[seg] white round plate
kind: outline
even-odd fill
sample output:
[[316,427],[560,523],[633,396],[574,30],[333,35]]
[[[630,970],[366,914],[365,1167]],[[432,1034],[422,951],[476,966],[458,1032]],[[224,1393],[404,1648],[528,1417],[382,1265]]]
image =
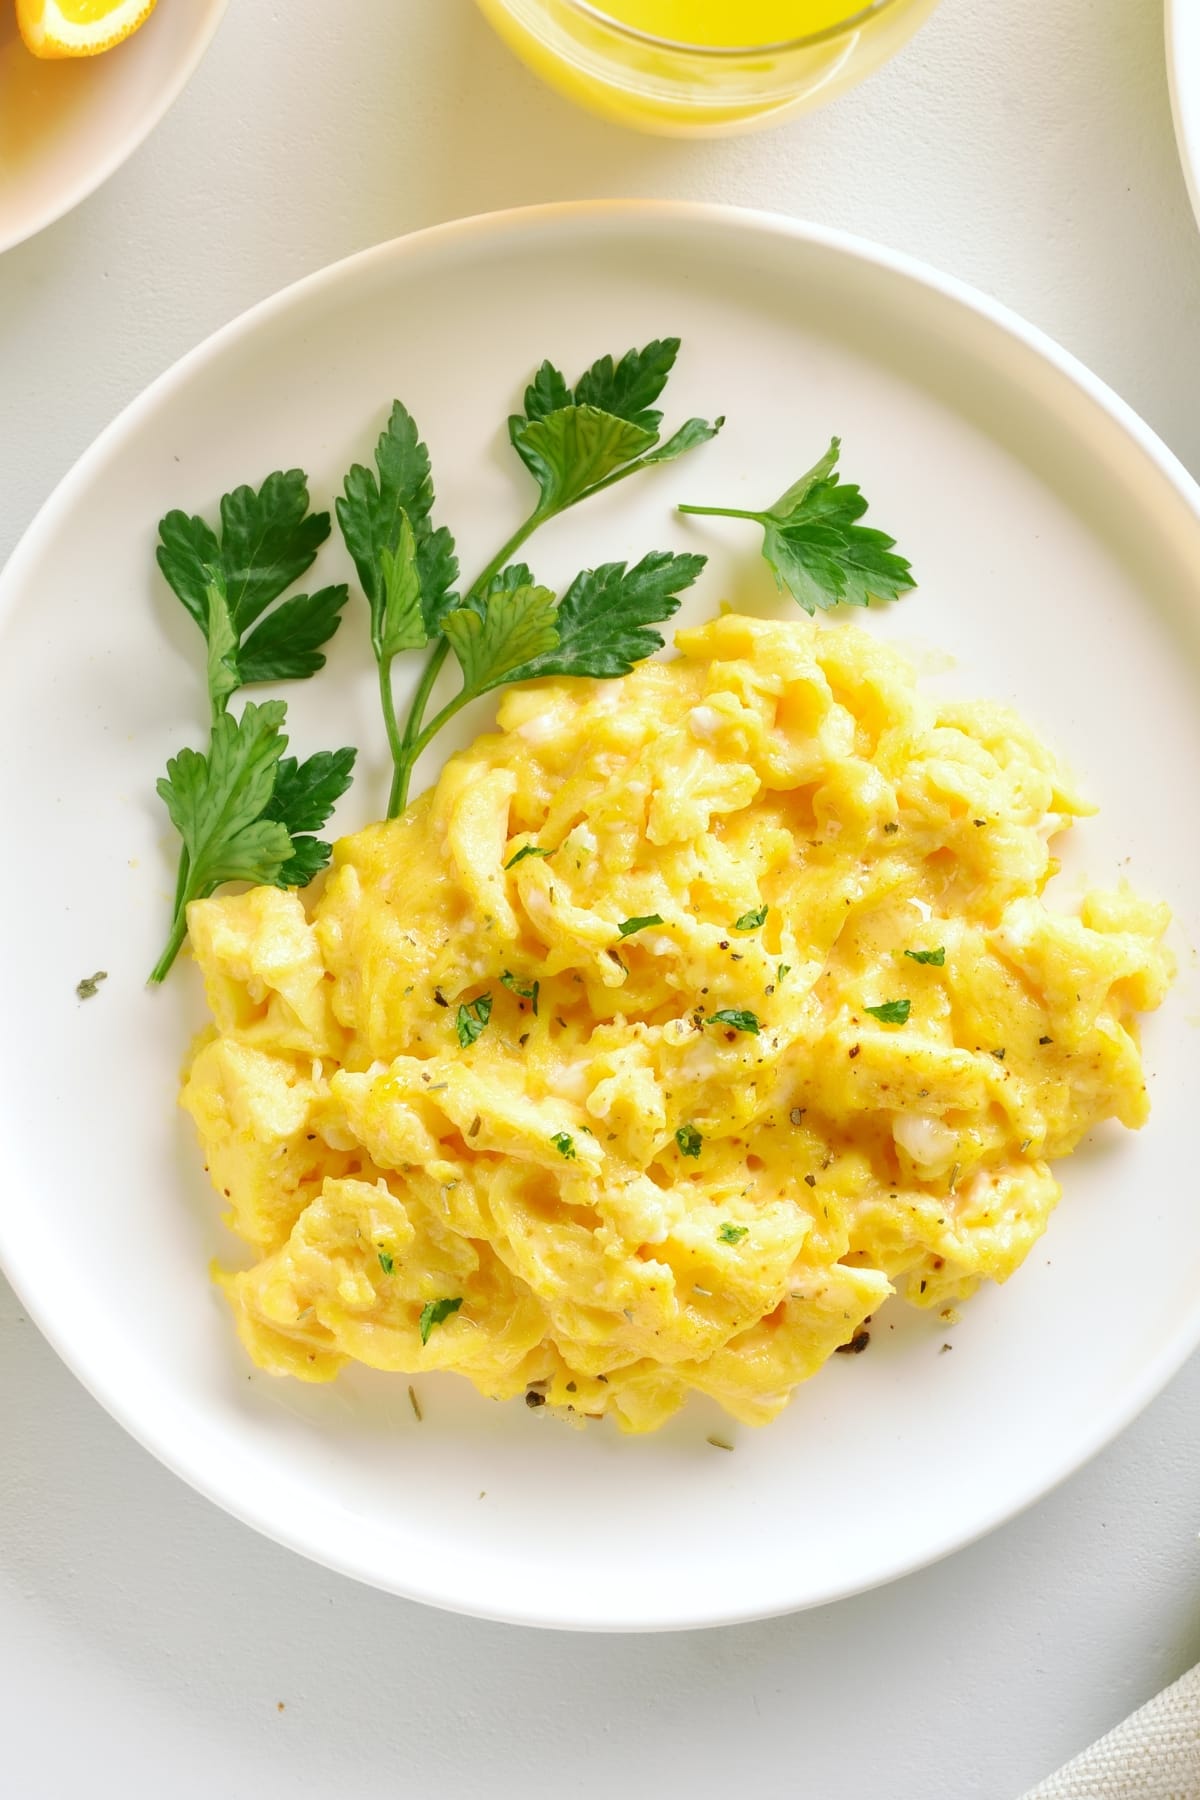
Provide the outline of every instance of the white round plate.
[[[1060,887],[1130,876],[1177,907],[1181,946],[1196,939],[1200,893],[1200,493],[1143,424],[1069,357],[991,302],[886,250],[770,216],[679,205],[617,204],[535,210],[448,226],[371,251],[299,284],[221,332],[157,383],[104,434],[44,508],[0,581],[0,764],[6,771],[5,1026],[0,1043],[0,1258],[29,1311],[76,1374],[133,1434],[196,1487],[272,1537],[349,1574],[412,1597],[494,1618],[591,1629],[671,1628],[745,1619],[831,1600],[918,1567],[998,1524],[1073,1470],[1144,1407],[1200,1339],[1200,1209],[1195,1198],[1196,972],[1185,954],[1179,988],[1145,1033],[1155,1118],[1141,1137],[1106,1129],[1063,1170],[1067,1194],[1048,1235],[1007,1289],[983,1291],[954,1329],[894,1302],[878,1319],[868,1354],[834,1361],[768,1429],[738,1429],[700,1403],[645,1440],[600,1427],[574,1432],[523,1407],[488,1403],[453,1376],[421,1380],[424,1423],[411,1416],[404,1380],[354,1371],[327,1388],[284,1383],[250,1368],[207,1273],[210,1257],[236,1257],[175,1094],[185,1043],[203,1015],[196,969],[183,962],[161,993],[143,986],[167,925],[174,851],[153,784],[171,752],[205,731],[199,639],[154,569],[155,522],[171,506],[212,512],[223,489],[299,463],[327,505],[352,459],[367,459],[393,396],[404,396],[429,436],[443,517],[456,527],[466,568],[481,565],[519,517],[531,491],[502,431],[506,413],[542,356],[576,371],[599,353],[675,332],[684,340],[668,418],[728,413],[719,441],[556,522],[533,547],[539,577],[561,583],[582,565],[658,547],[710,549],[713,561],[683,617],[697,619],[731,595],[746,609],[785,611],[746,527],[674,516],[673,502],[766,503],[840,433],[844,466],[916,565],[919,592],[866,618],[867,628],[917,648],[938,687],[1014,701],[1085,774],[1102,814],[1080,828]],[[338,824],[352,828],[381,810],[387,782],[363,603],[355,602],[324,675],[290,690],[295,743],[304,750],[355,741],[365,752]],[[76,1001],[75,981],[101,967],[110,977],[95,1000]],[[336,580],[350,565],[333,542],[315,572]]]
[[127,160],[161,119],[193,73],[222,19],[228,0],[162,0],[147,23],[126,42],[97,57],[41,62],[24,49],[17,28],[13,0],[0,3],[0,253],[37,233],[83,201]]
[[1200,0],[1166,0],[1165,15],[1167,66],[1177,138],[1185,176],[1194,209],[1200,222]]

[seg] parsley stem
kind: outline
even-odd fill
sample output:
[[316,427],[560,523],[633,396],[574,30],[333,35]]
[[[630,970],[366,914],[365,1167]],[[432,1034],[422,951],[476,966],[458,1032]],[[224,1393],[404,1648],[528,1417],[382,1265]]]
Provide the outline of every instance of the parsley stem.
[[764,518],[761,513],[745,510],[721,507],[678,504],[676,510],[683,514],[702,516],[717,516],[748,520],[753,522],[762,523]]
[[538,528],[555,514],[551,512],[545,512],[539,507],[522,523],[479,576],[468,591],[467,599],[477,598],[492,580],[508,563],[515,552],[522,547]]
[[187,932],[186,905],[178,902],[175,911],[171,933],[165,948],[149,978],[150,984],[158,984],[162,983],[172,966],[185,940]]
[[[419,755],[436,732],[471,696],[460,696],[440,713],[428,729],[422,730],[424,715],[437,680],[450,650],[449,640],[440,636],[430,654],[413,698],[402,739],[396,726],[389,679],[384,706],[394,766],[388,810],[388,818],[397,817],[407,804],[412,772]],[[465,598],[475,599],[506,565],[514,554],[550,515],[539,508],[534,511],[511,536],[470,587]]]
[[428,659],[410,708],[404,733],[398,748],[389,731],[393,749],[394,773],[389,800],[388,817],[396,817],[406,806],[413,767],[420,752],[416,745],[424,712],[439,674],[449,652],[449,641],[442,636],[437,642]]
[[412,746],[412,758],[414,762],[437,733],[465,706],[472,700],[479,697],[474,691],[464,687],[441,710],[425,728]]
[[181,849],[178,867],[173,916],[179,914],[185,905],[190,874],[190,860],[186,847]]
[[386,732],[393,761],[393,776],[389,800],[388,817],[394,817],[403,807],[403,799],[397,800],[397,791],[401,773],[401,761],[404,745],[396,715],[391,673],[392,660],[390,656],[378,660],[379,687]]

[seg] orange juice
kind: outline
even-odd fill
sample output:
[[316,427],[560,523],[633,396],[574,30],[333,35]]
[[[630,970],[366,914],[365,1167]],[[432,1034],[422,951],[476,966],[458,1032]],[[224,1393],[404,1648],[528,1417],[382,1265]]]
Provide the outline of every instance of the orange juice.
[[732,5],[729,0],[610,0],[598,8],[620,23],[675,43],[714,48],[734,48],[780,44],[841,26],[853,15],[867,11],[871,0],[736,0]]
[[716,134],[741,130],[824,101],[867,74],[900,47],[934,9],[938,0],[477,0],[483,13],[530,67],[565,94],[596,111],[638,128],[679,135]]

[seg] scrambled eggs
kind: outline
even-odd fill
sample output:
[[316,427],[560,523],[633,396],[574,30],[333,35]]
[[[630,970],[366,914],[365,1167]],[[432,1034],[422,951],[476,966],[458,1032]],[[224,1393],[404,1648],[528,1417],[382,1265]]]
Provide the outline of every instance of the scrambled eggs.
[[197,1046],[182,1094],[252,1266],[220,1277],[248,1352],[266,1370],[326,1381],[351,1359],[388,1371],[457,1370],[483,1391],[654,1430],[697,1388],[749,1423],[768,1421],[837,1348],[851,1346],[896,1283],[914,1305],[943,1308],[1013,1273],[1043,1230],[1061,1191],[1049,1165],[1106,1117],[1138,1128],[1148,1115],[1135,1015],[1160,1004],[1171,976],[1164,909],[1126,891],[1090,893],[1077,917],[1047,909],[1041,892],[1056,868],[1047,841],[1087,810],[1048,750],[1014,714],[994,704],[938,704],[922,696],[904,659],[860,629],[726,616],[678,636],[679,657],[608,683],[566,680],[508,691],[495,732],[456,758],[405,816],[343,840],[316,903],[270,888],[193,904],[188,924],[216,1024]]

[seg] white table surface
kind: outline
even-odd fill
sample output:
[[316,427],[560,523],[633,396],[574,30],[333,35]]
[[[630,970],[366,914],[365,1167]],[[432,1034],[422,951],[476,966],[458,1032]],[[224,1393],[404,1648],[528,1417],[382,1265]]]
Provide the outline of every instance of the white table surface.
[[[499,1627],[439,1614],[358,1587],[269,1544],[194,1495],[124,1436],[61,1366],[0,1282],[0,1786],[14,1800],[125,1800],[166,1791],[176,1800],[390,1800],[407,1795],[809,1795],[815,1800],[1009,1800],[1200,1657],[1200,1357],[1105,1455],[1018,1521],[934,1569],[851,1603],[752,1627],[647,1638],[589,1638]],[[1049,330],[1110,381],[1200,475],[1200,243],[1175,157],[1163,60],[1160,0],[951,0],[898,63],[832,109],[759,137],[698,146],[640,138],[576,113],[521,71],[462,0],[237,0],[193,85],[135,160],[69,219],[0,260],[0,557],[92,436],[150,379],[211,330],[288,281],[364,245],[453,216],[553,198],[632,195],[689,197],[780,209],[879,238],[978,284]]]

